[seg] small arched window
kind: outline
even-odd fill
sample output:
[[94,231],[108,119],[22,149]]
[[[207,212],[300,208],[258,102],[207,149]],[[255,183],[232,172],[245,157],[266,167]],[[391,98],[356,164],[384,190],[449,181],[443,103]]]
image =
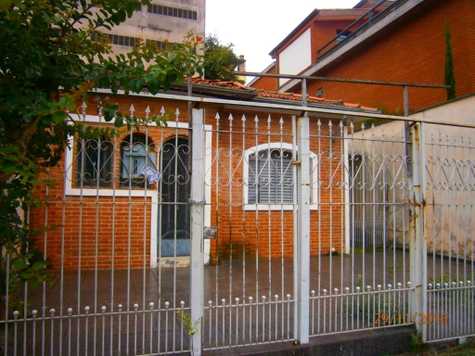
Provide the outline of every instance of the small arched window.
[[122,186],[145,187],[145,180],[146,172],[149,168],[156,171],[156,156],[153,143],[151,139],[142,134],[133,134],[133,136],[129,135],[121,142],[121,166],[120,181]]
[[275,149],[264,149],[251,154],[249,158],[248,191],[248,204],[292,204],[293,200],[293,187],[292,152],[287,150]]
[[112,185],[113,173],[113,143],[105,137],[94,139],[85,139],[79,140],[77,147],[77,186],[87,188],[100,188],[109,187]]
[[[291,208],[291,206],[294,202],[294,189],[295,185],[294,178],[292,145],[287,143],[271,143],[257,146],[249,149],[245,151],[244,176],[244,201],[246,210],[254,210],[258,208],[275,210]],[[312,186],[311,192],[312,192],[311,200],[312,208],[316,208],[318,201],[318,163],[317,156],[311,152],[310,159],[310,170]]]

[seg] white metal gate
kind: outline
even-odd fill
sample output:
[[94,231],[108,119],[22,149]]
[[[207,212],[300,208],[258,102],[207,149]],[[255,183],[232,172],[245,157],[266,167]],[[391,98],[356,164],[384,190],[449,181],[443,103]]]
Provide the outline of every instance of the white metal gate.
[[473,204],[475,200],[475,165],[473,157],[475,151],[474,140],[475,129],[464,127],[446,127],[438,125],[422,124],[420,139],[424,170],[421,176],[421,181],[424,192],[424,213],[423,230],[426,252],[424,256],[426,268],[423,272],[424,280],[423,314],[419,315],[424,328],[424,339],[430,342],[467,337],[475,334],[475,237],[473,231],[475,227]]
[[[112,138],[85,140],[72,138],[63,164],[48,173],[58,184],[41,186],[38,193],[45,204],[30,210],[26,220],[40,231],[34,238],[44,252],[40,258],[51,262],[51,279],[38,286],[11,283],[11,272],[16,268],[5,255],[5,290],[0,317],[1,345],[4,355],[36,355],[176,354],[291,341],[305,343],[313,336],[416,324],[427,342],[474,335],[474,279],[473,198],[475,174],[471,136],[453,132],[453,138],[444,136],[445,126],[416,123],[406,130],[407,118],[306,107],[304,111],[284,105],[269,107],[261,103],[222,101],[219,105],[192,109],[191,118],[176,108],[147,107],[140,113],[131,105],[130,116],[149,116],[151,112],[175,112],[166,127],[142,126]],[[180,256],[177,240],[183,239],[175,227],[168,248],[170,257],[163,258],[163,213],[166,209],[176,223],[184,207],[190,211],[190,259]],[[163,160],[165,141],[183,142],[192,142],[187,148],[192,164],[179,168],[179,144],[173,145],[176,159]],[[185,198],[163,199],[164,184],[177,190],[181,184],[191,187]],[[88,115],[86,105],[77,118],[91,125],[107,125],[100,115]],[[167,171],[167,183],[157,173]],[[380,120],[375,127],[366,120]],[[163,167],[165,161],[175,167]]]

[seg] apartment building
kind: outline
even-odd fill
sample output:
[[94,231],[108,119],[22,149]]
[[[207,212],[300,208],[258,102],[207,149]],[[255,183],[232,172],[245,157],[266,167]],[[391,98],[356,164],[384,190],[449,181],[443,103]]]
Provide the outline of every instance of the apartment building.
[[205,35],[205,10],[206,0],[153,0],[150,5],[142,7],[141,11],[137,11],[133,16],[120,25],[115,27],[110,31],[104,30],[103,32],[109,35],[112,46],[115,53],[124,53],[128,51],[140,41],[153,41],[159,47],[164,46],[166,42],[173,43],[180,43],[190,33],[201,35]]

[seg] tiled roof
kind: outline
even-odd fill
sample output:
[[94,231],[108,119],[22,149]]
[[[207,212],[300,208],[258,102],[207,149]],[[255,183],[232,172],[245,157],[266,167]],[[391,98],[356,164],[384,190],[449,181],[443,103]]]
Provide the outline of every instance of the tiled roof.
[[244,90],[251,90],[253,89],[239,82],[233,81],[216,80],[212,80],[197,78],[193,78],[193,84],[203,85],[207,85],[215,87]]
[[[302,101],[302,95],[297,93],[283,92],[274,91],[270,90],[256,89],[249,87],[241,83],[232,81],[213,80],[209,80],[198,78],[193,78],[193,84],[204,86],[238,90],[242,92],[243,90],[250,93],[254,93],[256,99],[263,99],[291,101],[297,102]],[[319,104],[323,106],[327,105],[330,106],[338,106],[343,108],[341,109],[350,109],[354,110],[356,109],[374,112],[379,111],[377,108],[369,107],[356,103],[351,103],[340,100],[335,100],[312,96],[309,96],[307,100],[311,104]]]

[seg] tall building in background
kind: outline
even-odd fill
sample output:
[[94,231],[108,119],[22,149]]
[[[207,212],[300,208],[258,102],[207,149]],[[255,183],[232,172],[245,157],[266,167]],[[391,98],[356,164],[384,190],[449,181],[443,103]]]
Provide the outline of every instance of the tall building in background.
[[181,43],[188,33],[205,36],[205,6],[206,0],[153,0],[150,5],[142,7],[141,11],[137,11],[134,15],[122,24],[113,28],[111,31],[103,30],[102,32],[108,34],[115,53],[126,53],[140,41],[151,41],[156,44],[160,49],[166,42],[173,43]]

